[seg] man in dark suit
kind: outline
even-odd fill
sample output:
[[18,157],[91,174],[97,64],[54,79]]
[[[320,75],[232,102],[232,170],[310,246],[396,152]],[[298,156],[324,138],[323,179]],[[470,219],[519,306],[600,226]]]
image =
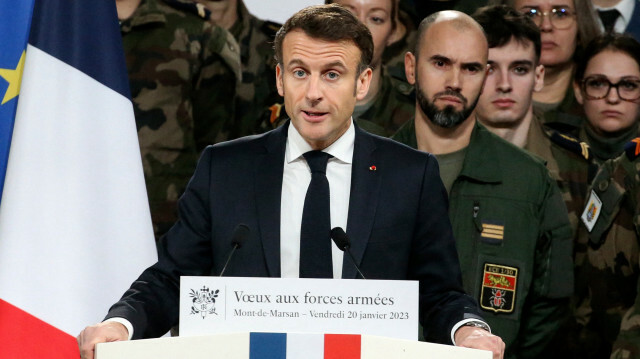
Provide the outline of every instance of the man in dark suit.
[[591,0],[599,17],[602,28],[605,32],[624,33],[629,34],[640,42],[640,0]]
[[[372,72],[368,65],[371,61],[373,46],[370,32],[347,10],[335,4],[305,8],[287,21],[276,37],[277,85],[291,120],[280,128],[265,134],[211,146],[206,149],[180,202],[180,220],[160,242],[159,262],[146,270],[109,312],[105,322],[86,328],[78,337],[82,357],[92,359],[94,343],[162,335],[178,322],[179,276],[184,275],[220,275],[230,247],[230,238],[237,224],[246,223],[252,232],[225,272],[225,276],[318,277],[357,278],[353,263],[342,260],[342,253],[330,243],[329,228],[346,226],[356,261],[368,278],[418,280],[420,284],[420,318],[427,340],[494,351],[494,358],[502,358],[504,343],[486,330],[474,300],[463,292],[456,250],[448,217],[446,195],[439,177],[437,163],[433,157],[388,140],[365,133],[354,125],[351,116],[356,102],[367,94]],[[319,177],[328,188],[326,227],[315,242],[310,259],[306,225],[316,226],[323,216],[306,219],[311,189],[318,184]],[[314,168],[318,157],[324,158],[323,170]]]

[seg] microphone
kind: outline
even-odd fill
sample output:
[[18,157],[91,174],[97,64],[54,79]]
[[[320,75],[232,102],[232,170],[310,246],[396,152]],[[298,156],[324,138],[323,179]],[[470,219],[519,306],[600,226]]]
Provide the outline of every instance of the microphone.
[[341,227],[336,227],[331,230],[330,234],[332,239],[339,249],[344,252],[346,251],[353,263],[357,271],[363,279],[367,278],[363,275],[350,250],[350,239]]
[[234,230],[232,237],[231,244],[232,244],[232,248],[227,258],[227,260],[219,276],[222,277],[236,249],[241,248],[244,241],[248,238],[250,231],[249,227],[244,224],[238,224]]

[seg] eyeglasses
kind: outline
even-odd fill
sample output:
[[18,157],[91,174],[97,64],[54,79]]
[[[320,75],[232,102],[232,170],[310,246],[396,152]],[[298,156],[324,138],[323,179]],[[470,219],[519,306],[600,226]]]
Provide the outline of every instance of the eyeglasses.
[[613,85],[607,77],[601,76],[592,76],[585,78],[582,82],[582,90],[588,99],[593,100],[604,98],[608,96],[612,87],[616,89],[619,98],[626,101],[634,101],[640,99],[640,79],[636,78],[623,78]]
[[561,7],[553,8],[548,12],[543,12],[536,8],[524,8],[520,10],[523,14],[533,20],[533,21],[538,27],[542,26],[544,16],[548,16],[551,24],[554,28],[559,29],[567,29],[574,23],[575,19],[575,12],[569,8]]

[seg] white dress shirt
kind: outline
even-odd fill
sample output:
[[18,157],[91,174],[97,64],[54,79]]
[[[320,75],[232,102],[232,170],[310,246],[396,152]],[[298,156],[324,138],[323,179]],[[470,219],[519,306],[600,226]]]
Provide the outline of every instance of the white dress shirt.
[[[303,207],[307,189],[311,179],[311,174],[309,166],[303,156],[305,152],[312,150],[311,146],[306,142],[291,123],[288,129],[288,135],[285,152],[282,190],[281,197],[280,245],[281,261],[281,278],[299,278],[300,249],[300,235]],[[352,164],[355,138],[355,131],[352,119],[348,130],[337,140],[323,151],[332,155],[327,164],[326,174],[330,189],[330,212],[331,228],[341,227],[346,231],[351,183]],[[343,253],[332,241],[333,278],[340,279],[342,274]],[[126,327],[129,333],[129,340],[133,335],[133,327],[127,319],[117,317],[105,320],[122,323]],[[454,335],[458,328],[470,322],[485,323],[475,319],[466,319],[457,323],[451,330],[451,338],[454,343]]]
[[[288,134],[285,153],[281,201],[280,239],[281,277],[290,278],[299,278],[301,224],[306,192],[311,180],[311,171],[302,154],[312,150],[311,146],[306,142],[291,123],[288,129]],[[349,128],[341,137],[322,151],[332,155],[327,164],[326,174],[330,189],[330,214],[331,228],[341,227],[346,231],[350,191],[353,153],[355,137],[354,123],[350,120]],[[332,241],[333,278],[341,278],[342,273],[343,253]]]

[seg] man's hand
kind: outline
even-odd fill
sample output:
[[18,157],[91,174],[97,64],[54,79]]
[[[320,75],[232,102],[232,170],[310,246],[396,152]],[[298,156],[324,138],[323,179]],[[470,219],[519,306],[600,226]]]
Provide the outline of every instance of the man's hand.
[[483,329],[470,326],[462,326],[455,332],[454,337],[456,345],[457,346],[492,351],[494,359],[502,359],[504,355],[505,344],[500,337],[494,335]]
[[129,333],[125,326],[119,322],[108,321],[87,327],[78,335],[77,340],[81,356],[82,359],[93,359],[95,346],[98,343],[128,340]]

